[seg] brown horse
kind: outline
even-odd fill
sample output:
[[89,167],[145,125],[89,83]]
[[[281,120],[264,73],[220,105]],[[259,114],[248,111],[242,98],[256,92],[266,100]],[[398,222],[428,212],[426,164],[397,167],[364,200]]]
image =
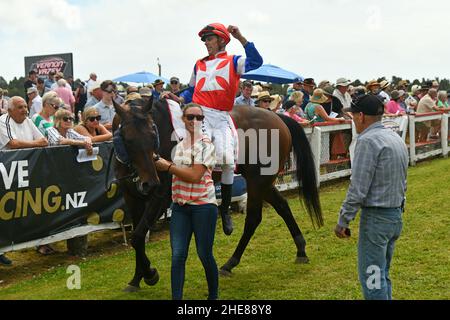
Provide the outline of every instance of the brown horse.
[[[298,181],[302,183],[302,192],[305,205],[314,225],[322,226],[323,222],[312,153],[308,140],[301,126],[290,118],[259,108],[243,106],[236,106],[231,114],[241,133],[255,132],[256,140],[249,141],[251,134],[239,141],[246,141],[245,145],[240,145],[242,163],[239,163],[239,171],[247,181],[247,215],[243,234],[233,255],[221,269],[222,274],[230,274],[233,268],[237,266],[249,242],[262,219],[262,211],[263,201],[270,203],[285,222],[294,240],[297,250],[296,263],[307,263],[308,259],[305,251],[306,243],[287,202],[275,187],[274,182],[278,174],[284,167],[293,148],[296,159]],[[133,106],[125,108],[115,104],[116,113],[120,116],[122,136],[133,166],[126,166],[117,161],[115,163],[115,172],[124,193],[125,201],[133,218],[134,230],[132,237],[132,245],[136,252],[136,271],[127,291],[137,290],[142,279],[149,285],[154,285],[158,278],[157,270],[150,267],[150,262],[145,254],[145,236],[149,228],[162,214],[170,204],[171,177],[166,173],[157,173],[153,160],[153,154],[157,153],[165,159],[171,159],[171,153],[175,144],[171,139],[173,129],[166,100],[160,100],[143,107],[143,102],[136,100]],[[259,154],[264,146],[272,162],[266,162],[257,157],[254,162],[254,152]],[[264,169],[275,166],[275,170],[270,174],[264,173]],[[159,137],[159,147],[155,147],[155,140]],[[153,122],[156,126],[158,133],[154,130]]]

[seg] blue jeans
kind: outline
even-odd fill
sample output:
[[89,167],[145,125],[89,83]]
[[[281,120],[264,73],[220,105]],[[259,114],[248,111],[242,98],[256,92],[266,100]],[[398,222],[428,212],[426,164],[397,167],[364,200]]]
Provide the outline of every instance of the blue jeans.
[[396,240],[399,238],[402,230],[402,208],[362,208],[361,213],[359,238],[358,247],[358,267],[359,277],[364,297],[367,300],[392,300],[392,287],[389,275],[390,266],[393,255]]
[[208,285],[209,294],[208,299],[213,300],[218,299],[218,268],[213,253],[213,246],[215,235],[218,212],[217,206],[212,204],[202,205],[197,206],[191,205],[181,206],[175,203],[172,206],[172,213],[170,225],[170,234],[172,253],[171,281],[172,285],[172,298],[180,301],[183,297],[183,291],[185,275],[185,266],[192,234],[195,234],[197,252],[204,268]]

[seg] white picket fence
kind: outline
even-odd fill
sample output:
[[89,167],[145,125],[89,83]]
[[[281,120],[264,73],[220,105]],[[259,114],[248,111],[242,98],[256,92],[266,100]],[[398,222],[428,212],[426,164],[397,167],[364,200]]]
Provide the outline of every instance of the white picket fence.
[[[328,181],[346,177],[351,175],[351,161],[353,154],[357,136],[353,122],[349,121],[344,124],[336,124],[322,123],[311,126],[304,127],[305,132],[310,142],[315,161],[316,174],[318,178],[318,184]],[[450,150],[449,123],[450,113],[434,112],[432,113],[411,115],[396,117],[387,117],[383,118],[383,122],[386,126],[397,132],[403,139],[408,146],[411,166],[415,166],[417,161],[440,155],[447,158]],[[281,191],[293,190],[299,186],[295,173],[296,168],[293,153],[291,156],[285,171],[280,174],[276,182],[276,187]],[[441,122],[439,139],[433,139],[429,137],[426,142],[416,142],[416,124],[434,120]],[[346,156],[336,159],[330,159],[330,146],[331,136],[337,133],[342,133],[349,139],[344,139],[348,152]]]

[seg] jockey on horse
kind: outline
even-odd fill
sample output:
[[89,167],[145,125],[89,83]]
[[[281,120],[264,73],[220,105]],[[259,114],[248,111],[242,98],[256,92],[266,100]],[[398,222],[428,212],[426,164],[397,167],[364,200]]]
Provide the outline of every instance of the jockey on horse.
[[[188,103],[193,102],[199,104],[202,108],[205,116],[204,125],[204,130],[215,146],[217,162],[222,166],[221,191],[221,204],[219,208],[221,214],[224,233],[229,236],[233,230],[233,226],[229,210],[231,202],[235,163],[235,144],[228,113],[232,111],[241,75],[249,71],[259,68],[262,64],[263,60],[253,43],[249,42],[242,35],[238,27],[232,26],[226,27],[219,23],[212,23],[203,28],[199,33],[200,39],[204,41],[208,52],[208,56],[197,61],[189,84],[189,88],[178,97],[169,92],[161,94],[161,98],[167,97],[181,103]],[[113,140],[117,159],[124,164],[131,163],[119,130],[114,133]],[[228,55],[225,49],[230,40],[230,33],[235,38],[240,41],[246,51],[246,57],[232,55]]]
[[[222,166],[221,191],[221,204],[219,208],[221,214],[224,233],[229,236],[233,230],[233,226],[229,210],[231,202],[235,163],[235,144],[229,114],[232,111],[241,75],[249,71],[259,68],[262,64],[263,60],[253,43],[249,42],[242,35],[238,27],[234,26],[226,27],[219,23],[211,23],[202,29],[198,35],[205,44],[208,56],[197,61],[189,84],[189,89],[180,95],[180,101],[186,103],[193,102],[201,106],[205,115],[204,126],[205,133],[209,136],[215,147],[217,162]],[[226,46],[230,41],[230,34],[242,44],[245,50],[246,56],[229,55],[225,50]]]

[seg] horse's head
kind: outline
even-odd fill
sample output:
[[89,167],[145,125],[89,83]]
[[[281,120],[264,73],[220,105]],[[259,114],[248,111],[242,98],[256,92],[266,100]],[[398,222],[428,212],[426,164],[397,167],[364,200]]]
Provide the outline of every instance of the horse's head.
[[120,117],[121,133],[125,146],[131,161],[139,176],[140,180],[138,187],[143,194],[148,194],[152,189],[160,184],[155,164],[153,159],[158,147],[158,134],[155,129],[150,111],[152,105],[152,101],[145,103],[140,99],[130,101],[121,106],[114,102],[114,107],[118,116]]

